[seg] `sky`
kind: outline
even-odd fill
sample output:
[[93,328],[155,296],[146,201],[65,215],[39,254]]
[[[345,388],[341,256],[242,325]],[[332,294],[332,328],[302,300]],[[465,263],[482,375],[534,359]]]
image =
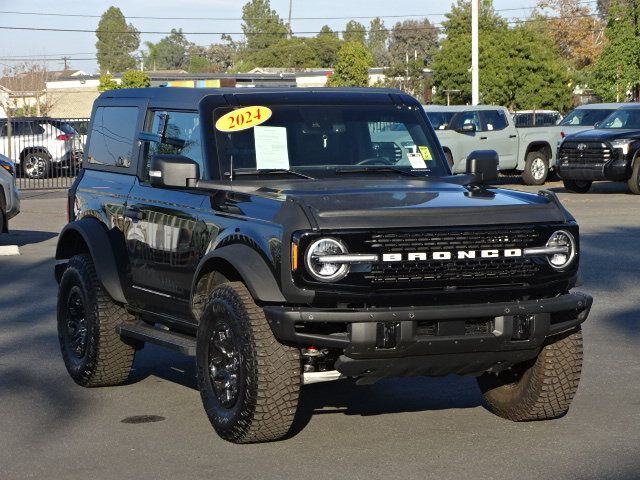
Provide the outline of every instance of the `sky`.
[[[80,18],[65,15],[70,14],[100,15],[111,5],[119,7],[130,22],[140,31],[157,31],[168,32],[173,28],[182,28],[184,32],[242,32],[240,28],[243,0],[131,0],[127,1],[67,0],[56,2],[49,0],[27,0],[20,2],[13,0],[0,0],[0,26],[21,27],[95,29],[100,18]],[[293,0],[292,27],[294,32],[318,31],[325,23],[335,30],[343,30],[348,19],[300,19],[296,17],[382,17],[388,28],[401,19],[390,16],[425,16],[435,23],[443,21],[442,14],[450,10],[451,1],[383,0]],[[0,71],[7,65],[15,64],[6,57],[33,56],[56,56],[58,60],[46,62],[49,70],[63,69],[62,55],[71,57],[69,67],[83,70],[88,73],[95,73],[97,69],[95,58],[95,33],[57,32],[0,29]],[[528,15],[537,2],[533,0],[494,0],[494,7],[506,18],[522,18]],[[190,41],[200,44],[220,43],[220,35],[186,35]],[[272,0],[271,5],[285,21],[288,14],[289,0]],[[157,41],[165,35],[141,34],[141,46],[146,41]],[[10,12],[58,13],[66,16],[38,16],[14,14]],[[132,16],[169,17],[173,20],[132,19]],[[225,18],[230,20],[201,20],[206,17]],[[198,20],[179,20],[175,17],[194,17]],[[369,18],[364,18],[357,21],[368,25]]]

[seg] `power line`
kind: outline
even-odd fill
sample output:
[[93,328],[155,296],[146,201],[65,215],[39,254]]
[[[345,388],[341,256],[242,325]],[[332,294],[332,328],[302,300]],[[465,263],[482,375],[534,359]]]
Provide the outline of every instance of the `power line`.
[[[371,15],[367,16],[332,16],[324,17],[320,16],[298,17],[292,17],[291,20],[340,20],[386,18],[406,18],[436,16],[445,16],[448,12],[442,13],[432,13],[410,14]],[[173,20],[196,21],[240,21],[249,19],[234,17],[176,17],[154,16],[125,16],[126,19],[155,20]],[[102,15],[44,12],[11,11],[0,11],[1,14],[37,16],[63,17],[68,18],[72,17],[77,18],[101,18]],[[532,11],[538,7],[515,7],[513,8],[495,9],[494,12],[521,11],[527,10]],[[576,4],[582,5],[597,4],[597,0],[580,1]]]

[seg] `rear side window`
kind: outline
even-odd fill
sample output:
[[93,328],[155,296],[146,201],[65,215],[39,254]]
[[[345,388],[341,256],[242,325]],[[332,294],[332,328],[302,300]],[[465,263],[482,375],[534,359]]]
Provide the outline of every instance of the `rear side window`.
[[481,131],[482,129],[479,115],[477,111],[468,111],[466,112],[457,113],[453,118],[451,122],[450,129],[457,130],[462,129],[465,125],[472,124],[475,126],[476,131]]
[[500,110],[487,110],[482,112],[483,117],[487,132],[488,131],[493,131],[502,130],[506,128],[508,124],[505,113]]
[[127,168],[130,167],[139,111],[137,107],[113,106],[115,107],[98,107],[95,112],[91,129],[88,157],[88,162],[92,164]]

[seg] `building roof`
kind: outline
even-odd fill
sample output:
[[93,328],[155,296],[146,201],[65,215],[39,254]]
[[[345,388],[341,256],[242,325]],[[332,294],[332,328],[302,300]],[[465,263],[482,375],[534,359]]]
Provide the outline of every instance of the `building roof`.
[[13,92],[39,92],[45,90],[47,81],[55,80],[65,78],[76,78],[85,73],[80,70],[71,69],[55,71],[49,71],[35,67],[32,71],[18,73],[12,76],[0,77],[0,85]]

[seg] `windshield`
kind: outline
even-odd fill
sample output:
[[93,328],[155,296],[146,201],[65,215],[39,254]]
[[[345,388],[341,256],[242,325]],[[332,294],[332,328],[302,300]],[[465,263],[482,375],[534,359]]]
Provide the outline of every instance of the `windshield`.
[[[229,178],[231,170],[234,174],[269,173],[283,174],[289,171],[292,175],[301,174],[315,178],[347,173],[356,174],[361,171],[390,175],[408,173],[423,176],[440,176],[449,174],[437,147],[437,141],[421,115],[418,107],[387,105],[381,106],[287,105],[270,107],[248,107],[232,111],[228,108],[217,108],[214,113],[216,145],[222,178]],[[239,131],[227,132],[225,126],[233,129],[234,121],[246,121],[237,116],[244,112],[247,119],[252,108],[254,120],[259,115],[261,119],[256,126]],[[265,110],[272,114],[265,117]]]
[[596,109],[580,108],[572,111],[561,121],[559,125],[564,126],[592,126],[603,120],[617,109],[613,108],[607,109]]
[[437,111],[428,111],[426,113],[429,120],[431,124],[434,129],[439,130],[446,129],[450,123],[453,116],[455,112]]
[[599,124],[599,128],[604,129],[640,129],[640,109],[621,109],[614,112]]

